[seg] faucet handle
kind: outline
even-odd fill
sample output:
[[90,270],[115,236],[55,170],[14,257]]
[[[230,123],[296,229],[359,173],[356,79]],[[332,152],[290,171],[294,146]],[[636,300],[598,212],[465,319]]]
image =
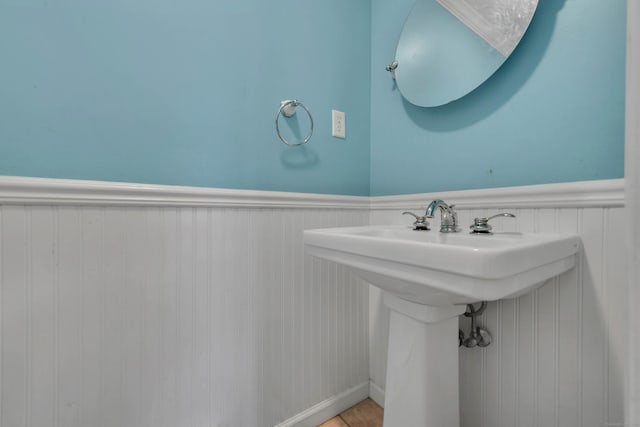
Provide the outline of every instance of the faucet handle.
[[490,220],[497,217],[508,217],[513,218],[517,217],[513,214],[509,213],[498,213],[500,214],[496,214],[486,219],[489,220]]
[[430,230],[429,223],[427,220],[426,216],[419,216],[412,212],[406,211],[402,213],[403,215],[407,214],[412,216],[416,219],[415,220],[413,224],[414,230]]
[[474,218],[474,224],[470,225],[471,234],[491,234],[492,226],[487,222],[490,220],[497,217],[506,217],[515,218],[516,216],[510,213],[500,213],[490,217],[486,217]]

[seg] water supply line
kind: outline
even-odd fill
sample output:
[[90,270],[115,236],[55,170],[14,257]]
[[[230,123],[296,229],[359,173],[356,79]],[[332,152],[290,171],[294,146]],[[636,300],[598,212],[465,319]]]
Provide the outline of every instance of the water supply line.
[[471,330],[469,335],[466,339],[463,331],[459,329],[459,346],[464,346],[468,348],[479,347],[483,348],[488,346],[492,343],[492,338],[490,334],[487,330],[480,327],[476,327],[475,318],[483,314],[488,304],[486,301],[482,301],[480,306],[477,310],[473,304],[467,304],[467,310],[464,314],[465,317],[471,317]]

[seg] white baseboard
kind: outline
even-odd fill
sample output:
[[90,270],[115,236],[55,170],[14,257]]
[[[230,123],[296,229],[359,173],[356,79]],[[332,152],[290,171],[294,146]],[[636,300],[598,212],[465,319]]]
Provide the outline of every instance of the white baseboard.
[[370,386],[369,382],[365,382],[344,392],[323,401],[285,421],[274,427],[315,427],[363,400],[369,396],[369,392]]
[[369,381],[369,397],[380,406],[384,408],[385,392],[385,390],[376,384],[372,381]]

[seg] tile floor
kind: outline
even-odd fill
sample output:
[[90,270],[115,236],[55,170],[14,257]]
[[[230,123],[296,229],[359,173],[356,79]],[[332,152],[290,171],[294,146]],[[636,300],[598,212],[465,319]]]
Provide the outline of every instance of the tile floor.
[[367,399],[346,410],[337,416],[325,422],[317,427],[382,427],[383,417],[383,409],[370,399]]

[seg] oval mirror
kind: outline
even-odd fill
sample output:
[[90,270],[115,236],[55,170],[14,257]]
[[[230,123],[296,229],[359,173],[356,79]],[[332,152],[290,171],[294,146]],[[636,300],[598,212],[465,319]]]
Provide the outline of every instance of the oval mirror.
[[429,107],[443,105],[460,98],[472,91],[490,77],[502,64],[516,47],[528,27],[539,0],[417,0],[404,26],[397,47],[394,73],[399,90],[408,101],[418,106]]

